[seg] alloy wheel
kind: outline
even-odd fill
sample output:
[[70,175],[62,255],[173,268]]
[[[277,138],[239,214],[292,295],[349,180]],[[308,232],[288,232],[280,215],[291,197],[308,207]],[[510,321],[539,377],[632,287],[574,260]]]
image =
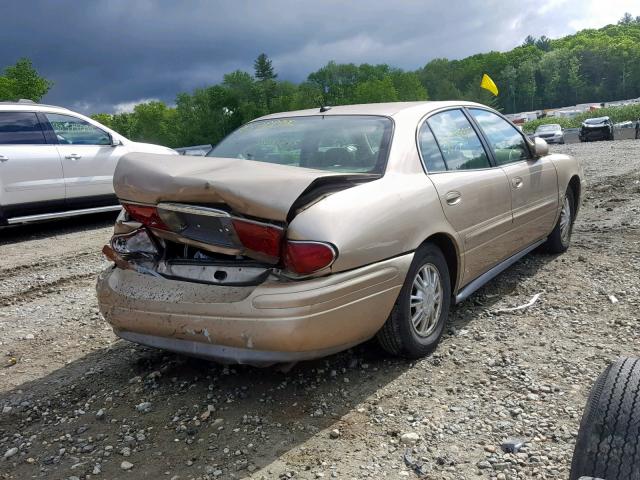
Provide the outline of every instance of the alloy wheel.
[[439,271],[434,265],[429,263],[422,266],[417,272],[413,281],[410,298],[410,307],[411,323],[415,333],[421,337],[427,337],[433,333],[436,329],[442,308],[443,292]]

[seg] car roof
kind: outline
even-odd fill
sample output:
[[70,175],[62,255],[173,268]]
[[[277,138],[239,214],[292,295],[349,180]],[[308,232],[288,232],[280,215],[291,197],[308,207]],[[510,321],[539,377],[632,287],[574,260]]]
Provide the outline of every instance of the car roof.
[[313,116],[322,115],[326,116],[339,115],[372,115],[393,117],[401,113],[413,113],[417,116],[421,117],[433,111],[443,108],[459,106],[487,107],[477,103],[465,101],[417,101],[415,102],[397,102],[345,105],[326,107],[328,110],[321,112],[319,107],[311,109],[277,113],[263,116],[254,120],[260,120],[281,118],[297,116]]
[[42,104],[26,100],[21,100],[16,102],[4,101],[0,102],[0,111],[27,111],[31,112],[38,111],[45,111],[49,112],[54,111],[68,113],[76,113],[66,108],[52,105]]
[[584,123],[600,123],[610,119],[609,118],[608,116],[602,116],[604,117],[589,118],[584,121]]

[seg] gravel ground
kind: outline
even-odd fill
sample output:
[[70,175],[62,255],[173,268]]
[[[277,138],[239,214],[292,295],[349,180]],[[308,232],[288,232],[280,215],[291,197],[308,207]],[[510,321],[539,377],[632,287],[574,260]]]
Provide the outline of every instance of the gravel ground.
[[[106,264],[98,252],[108,238],[113,215],[2,230],[0,242],[0,479],[52,478],[63,479],[108,478],[227,479],[399,478],[465,479],[567,478],[580,415],[592,382],[609,361],[622,354],[638,354],[640,342],[637,324],[640,317],[640,142],[623,141],[555,146],[551,150],[571,153],[584,159],[589,186],[574,232],[572,247],[562,257],[532,253],[452,311],[450,325],[435,355],[414,363],[385,357],[373,343],[321,360],[299,364],[286,374],[275,369],[231,368],[139,347],[116,339],[100,318],[94,295],[94,277]],[[517,453],[503,453],[501,443],[511,436],[527,442]],[[541,293],[533,307],[517,313],[500,313],[495,310],[522,304]]]

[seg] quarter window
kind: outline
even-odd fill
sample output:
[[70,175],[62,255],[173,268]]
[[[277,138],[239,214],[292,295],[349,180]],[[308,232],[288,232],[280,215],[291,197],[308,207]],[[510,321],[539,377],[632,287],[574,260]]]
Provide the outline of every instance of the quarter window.
[[429,118],[428,123],[438,143],[448,170],[462,170],[490,168],[489,159],[475,131],[469,121],[461,110],[449,110],[434,115]]
[[505,120],[499,116],[489,111],[477,109],[469,109],[472,115],[483,131],[493,151],[497,165],[503,165],[527,159],[530,157],[529,150],[523,137],[518,130]]
[[46,116],[54,131],[60,144],[81,145],[109,145],[111,142],[110,136],[104,131],[79,118],[67,115],[55,114],[48,113]]
[[0,112],[0,144],[45,144],[46,142],[40,123],[35,113],[25,112]]
[[428,172],[432,172],[445,171],[447,168],[444,162],[442,155],[431,130],[426,122],[424,122],[421,127],[419,133],[419,146],[423,161]]

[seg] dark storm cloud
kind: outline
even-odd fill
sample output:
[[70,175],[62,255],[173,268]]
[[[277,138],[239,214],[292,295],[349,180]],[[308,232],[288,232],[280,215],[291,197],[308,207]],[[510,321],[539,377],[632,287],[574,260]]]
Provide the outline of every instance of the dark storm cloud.
[[173,102],[176,93],[219,82],[224,74],[238,68],[251,71],[253,58],[265,51],[272,59],[281,79],[299,81],[331,59],[341,62],[388,63],[398,67],[416,69],[435,57],[457,58],[486,50],[506,50],[521,42],[527,34],[555,36],[573,31],[569,19],[579,25],[589,9],[576,0],[497,1],[350,1],[233,1],[225,2],[203,1],[41,1],[3,2],[0,8],[3,26],[0,30],[0,65],[9,65],[24,56],[31,58],[41,73],[56,84],[44,100],[88,112],[112,111],[117,105],[152,98]]

